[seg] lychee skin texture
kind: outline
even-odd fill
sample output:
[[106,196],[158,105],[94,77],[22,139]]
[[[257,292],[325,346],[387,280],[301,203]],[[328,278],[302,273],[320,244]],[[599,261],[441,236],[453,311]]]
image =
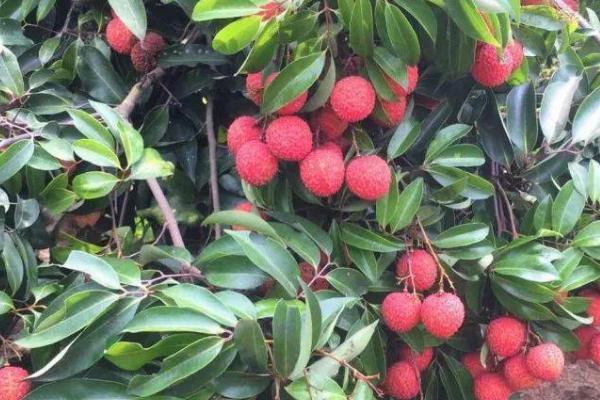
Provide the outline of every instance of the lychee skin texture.
[[375,90],[369,81],[359,76],[349,76],[338,81],[335,85],[330,98],[330,103],[334,111],[340,119],[350,123],[358,122],[368,117],[372,112],[375,106],[376,98]]
[[514,41],[506,47],[505,51],[510,52],[513,64],[512,65],[511,72],[517,70],[523,62],[524,56],[524,52],[522,44],[518,42]]
[[503,55],[500,59],[498,56],[497,48],[486,43],[482,43],[476,48],[475,59],[471,71],[474,79],[483,86],[488,87],[497,87],[504,83],[511,73],[513,68],[513,60],[509,51],[504,51]]
[[227,133],[227,144],[230,152],[235,155],[240,147],[247,142],[254,140],[259,140],[261,136],[261,128],[259,127],[258,122],[254,117],[248,116],[242,116],[235,119],[229,127]]
[[[421,249],[417,249],[403,254],[396,264],[396,274],[397,278],[405,280],[411,290],[413,288],[413,280],[416,291],[424,291],[428,290],[434,285],[437,280],[439,272],[437,264],[434,258],[426,251]],[[412,280],[410,277],[410,272],[412,272]]]
[[564,368],[564,355],[561,349],[554,343],[544,343],[531,348],[528,352],[526,358],[527,367],[533,376],[546,381],[555,381],[560,377]]
[[494,319],[488,326],[486,336],[486,341],[491,352],[500,357],[510,357],[516,355],[526,343],[527,331],[526,325],[522,322],[512,317],[505,316]]
[[326,106],[322,108],[318,114],[317,121],[320,130],[324,135],[326,139],[330,140],[334,140],[342,136],[348,127],[348,122],[341,120],[333,110],[330,105],[326,105]]
[[387,327],[392,331],[398,333],[408,332],[418,325],[420,320],[421,302],[416,295],[405,292],[394,292],[387,295],[384,300],[381,307],[381,311],[383,319]]
[[164,48],[166,44],[162,36],[152,32],[148,32],[144,39],[145,40],[139,42],[134,45],[131,51],[131,60],[135,70],[139,72],[148,72],[156,67],[156,54]]
[[324,148],[321,147],[314,150],[307,155],[300,163],[299,169],[301,179],[304,185],[310,192],[319,197],[326,197],[335,194],[342,186],[344,181],[345,169],[344,162],[341,154],[341,150],[335,144],[331,144]]
[[271,153],[265,144],[257,140],[246,143],[241,146],[236,155],[235,163],[238,173],[242,179],[251,185],[256,186],[261,186],[265,185],[271,181],[277,172],[278,166],[277,158]]
[[300,262],[299,265],[301,279],[314,291],[325,290],[329,288],[329,284],[327,280],[323,277],[319,277],[313,280],[315,276],[316,272],[313,266],[306,262]]
[[106,29],[106,36],[109,46],[118,53],[122,54],[129,55],[136,42],[136,38],[119,18],[113,18],[108,22]]
[[587,298],[591,300],[588,306],[587,311],[588,315],[593,318],[592,325],[596,326],[600,326],[600,294],[594,290],[585,290],[580,293],[580,295]]
[[405,97],[398,97],[398,100],[391,102],[383,100],[379,103],[374,112],[373,117],[374,122],[383,127],[388,128],[396,126],[404,119],[407,102]]
[[304,120],[296,116],[284,116],[276,119],[270,123],[266,130],[266,142],[269,149],[277,158],[287,161],[299,161],[305,158],[309,154],[312,149],[312,142],[313,136],[309,126]]
[[249,99],[257,105],[260,105],[262,100],[262,90],[264,89],[263,80],[263,75],[261,71],[256,73],[251,73],[247,75],[246,80],[246,85],[247,95]]
[[388,165],[382,158],[374,155],[368,156],[358,156],[351,160],[346,169],[346,183],[350,191],[355,195],[361,199],[369,201],[374,201],[386,195],[389,191],[391,180],[391,173]]
[[403,400],[411,399],[418,395],[420,391],[420,378],[417,369],[407,361],[401,361],[394,364],[387,369],[384,385],[386,393],[396,399]]
[[590,358],[590,352],[589,346],[591,341],[596,335],[600,333],[595,327],[589,326],[580,326],[572,332],[577,336],[580,344],[580,348],[572,353],[576,358],[581,360]]
[[495,373],[484,373],[475,379],[474,384],[474,392],[476,400],[508,400],[512,393],[512,390],[502,375]]
[[487,372],[486,366],[482,365],[479,352],[472,352],[464,355],[461,360],[463,364],[472,377],[474,379],[483,374]]
[[385,79],[388,84],[390,88],[398,98],[405,97],[410,94],[413,93],[417,86],[419,77],[419,71],[417,65],[411,65],[407,67],[407,85],[405,89],[401,84],[397,82],[387,75],[385,75]]
[[21,400],[28,394],[31,389],[31,382],[24,380],[29,374],[25,369],[18,367],[6,366],[1,368],[0,369],[0,399],[5,400]]
[[589,351],[590,359],[595,363],[600,366],[600,334],[596,334],[591,340],[589,344]]
[[[277,110],[277,114],[282,116],[291,115],[298,113],[302,108],[305,104],[308,98],[308,93],[309,92],[305,91],[297,97],[284,106]],[[275,78],[279,74],[275,72],[270,75],[267,79],[265,83],[266,88]]]
[[504,376],[510,387],[515,391],[519,391],[532,388],[538,385],[540,382],[536,377],[531,374],[527,367],[525,354],[520,353],[508,359],[504,362],[503,371]]
[[423,371],[427,369],[431,362],[433,358],[433,348],[429,347],[425,347],[421,353],[417,352],[413,350],[408,346],[403,346],[399,352],[399,359],[402,361],[407,361],[411,363],[417,367],[419,371]]
[[426,330],[434,336],[441,339],[447,339],[454,335],[460,328],[464,322],[465,314],[465,310],[464,305],[459,297],[451,293],[443,292],[433,294],[427,297],[424,301],[421,308],[421,319]]

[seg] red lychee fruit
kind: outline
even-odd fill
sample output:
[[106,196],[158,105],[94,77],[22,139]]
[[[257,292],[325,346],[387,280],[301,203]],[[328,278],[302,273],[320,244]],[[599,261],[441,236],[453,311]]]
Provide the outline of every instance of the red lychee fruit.
[[554,343],[543,343],[529,349],[526,358],[527,367],[533,376],[546,381],[553,381],[558,379],[562,373],[564,366],[564,355],[561,349]]
[[487,371],[487,369],[481,362],[480,352],[471,352],[465,354],[462,358],[462,362],[465,367],[472,377],[472,378],[476,378]]
[[335,85],[330,98],[330,103],[334,111],[340,119],[350,123],[358,122],[368,117],[372,112],[375,106],[376,96],[374,88],[369,81],[359,76],[349,76],[338,81]]
[[596,326],[600,326],[600,293],[594,290],[587,289],[580,292],[580,296],[584,297],[590,300],[587,310],[588,315],[593,318],[592,325]]
[[299,161],[308,155],[312,149],[312,133],[308,124],[302,118],[295,116],[284,116],[276,119],[270,123],[266,130],[266,142],[269,149],[278,159],[289,161]]
[[108,44],[112,49],[121,54],[129,55],[136,42],[136,37],[132,33],[119,18],[113,18],[108,22],[106,29],[106,36]]
[[329,288],[329,284],[327,280],[323,277],[318,277],[313,281],[314,276],[315,278],[316,271],[313,266],[306,262],[300,262],[299,265],[301,279],[314,291],[325,290]]
[[264,88],[263,79],[263,75],[261,71],[256,73],[251,73],[247,75],[246,80],[246,85],[247,95],[249,99],[257,105],[261,105],[262,96],[262,92]]
[[[268,215],[265,213],[257,209],[253,204],[248,201],[243,201],[234,206],[234,210],[243,212],[254,213],[258,210],[258,215],[264,220],[268,219]],[[231,230],[247,230],[249,229],[241,225],[232,225]]]
[[[414,286],[417,291],[424,291],[428,290],[434,285],[437,280],[439,271],[436,261],[427,251],[421,249],[417,249],[409,252],[405,252],[396,264],[396,277],[405,281],[412,290],[414,280]],[[412,280],[410,277],[410,272],[412,272]]]
[[[534,5],[543,5],[554,6],[554,3],[550,0],[523,0],[522,3],[523,6]],[[576,11],[579,9],[579,0],[564,0],[564,2],[571,10]]]
[[260,7],[261,11],[258,14],[263,21],[267,21],[275,17],[285,11],[284,7],[276,1],[272,1],[261,6]]
[[500,357],[510,357],[515,355],[520,352],[526,342],[527,334],[527,329],[524,323],[512,317],[507,316],[494,319],[488,326],[486,336],[486,341],[491,352]]
[[343,151],[341,145],[336,142],[332,141],[328,141],[319,147],[321,149],[332,151],[339,155],[339,156],[343,158]]
[[411,65],[407,67],[407,85],[405,89],[401,84],[397,82],[387,75],[384,77],[390,88],[398,98],[405,97],[410,94],[413,93],[417,86],[419,77],[419,71],[417,65]]
[[434,353],[433,348],[429,347],[425,347],[421,353],[417,352],[413,350],[408,346],[403,346],[399,352],[399,359],[402,361],[407,361],[411,363],[417,367],[419,371],[423,371],[427,369],[433,358]]
[[156,54],[162,50],[167,45],[161,35],[152,32],[148,32],[145,37],[144,40],[139,42],[134,45],[131,51],[131,60],[135,70],[139,72],[148,72],[156,67]]
[[526,356],[521,353],[507,359],[504,363],[503,368],[503,373],[506,380],[511,388],[516,391],[519,391],[532,388],[538,385],[540,381],[534,376],[530,372],[527,367],[526,360]]
[[346,183],[350,191],[362,200],[373,201],[385,196],[389,191],[392,176],[388,165],[385,160],[378,156],[372,155],[367,156],[359,156],[352,159],[349,163],[346,170]]
[[257,140],[246,143],[239,148],[236,155],[235,162],[236,168],[241,179],[254,186],[261,186],[265,185],[271,181],[277,172],[278,166],[277,158],[271,153],[266,145]]
[[[277,110],[277,114],[282,116],[291,115],[298,113],[306,103],[308,97],[308,93],[309,92],[305,91],[297,97],[287,104]],[[278,74],[277,72],[270,74],[265,83],[265,88],[275,79]]]
[[460,328],[464,322],[465,314],[465,310],[464,305],[459,297],[451,293],[445,292],[431,294],[424,300],[421,309],[421,319],[426,330],[437,338],[443,339],[447,339],[454,335]]
[[420,390],[420,378],[418,370],[408,362],[404,361],[401,361],[394,364],[387,369],[384,385],[386,393],[396,399],[403,400],[411,399],[419,394]]
[[381,311],[383,319],[387,327],[394,332],[400,333],[407,332],[413,329],[420,322],[421,301],[416,295],[406,292],[394,292],[387,295],[384,300],[381,307]]
[[591,341],[594,336],[600,333],[595,327],[589,326],[581,326],[576,329],[572,332],[577,336],[580,345],[578,350],[572,353],[576,358],[581,360],[590,358],[589,349],[589,345]]
[[317,117],[317,125],[319,129],[324,135],[327,140],[334,140],[338,138],[342,137],[348,126],[348,122],[343,120],[338,117],[329,104],[327,104],[318,112]]
[[590,359],[595,363],[600,366],[600,334],[596,334],[590,341],[589,346],[589,351]]
[[24,369],[19,367],[9,366],[0,367],[0,399],[5,400],[21,400],[28,394],[31,389],[31,383],[24,379],[30,374]]
[[262,132],[257,120],[253,117],[249,116],[242,116],[235,119],[228,128],[227,135],[227,144],[230,152],[234,155],[241,146],[246,143],[253,140],[259,140]]
[[326,197],[335,194],[342,186],[344,181],[345,167],[340,148],[332,143],[311,151],[300,163],[299,167],[301,180],[306,188],[315,195],[321,197]]
[[520,66],[523,61],[524,57],[524,52],[522,44],[516,41],[512,41],[506,48],[505,51],[509,52],[511,56],[513,64],[512,65],[511,72],[517,70]]
[[471,71],[474,79],[483,86],[488,87],[496,87],[504,83],[511,73],[513,66],[513,60],[510,52],[504,51],[502,56],[499,57],[497,48],[486,43],[480,43],[476,50],[474,62]]
[[512,391],[509,385],[501,374],[495,373],[484,373],[476,378],[474,381],[474,392],[476,400],[509,400],[512,393]]
[[384,100],[380,101],[374,111],[372,117],[375,123],[385,128],[390,128],[399,124],[404,118],[407,102],[405,97],[398,97],[398,100],[390,102]]

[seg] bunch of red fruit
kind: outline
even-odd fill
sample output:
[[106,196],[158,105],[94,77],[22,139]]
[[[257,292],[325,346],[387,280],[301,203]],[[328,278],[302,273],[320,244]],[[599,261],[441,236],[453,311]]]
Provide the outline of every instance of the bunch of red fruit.
[[596,328],[600,326],[600,294],[597,290],[591,289],[584,289],[579,295],[590,300],[587,310],[588,315],[592,318],[592,326],[582,326],[576,329],[574,332],[578,339],[580,344],[579,350],[573,353],[576,359],[584,360],[585,359],[590,359],[598,365],[600,365],[600,331]]
[[472,63],[471,73],[474,79],[483,86],[488,87],[496,87],[502,85],[509,77],[512,73],[520,67],[524,57],[523,46],[518,42],[512,41],[503,51],[487,43],[478,43],[473,64]]
[[148,72],[157,66],[156,55],[165,48],[166,44],[161,35],[151,32],[147,33],[143,41],[139,41],[113,11],[112,15],[113,17],[108,23],[106,29],[106,36],[109,46],[115,51],[121,54],[130,55],[132,64],[135,70],[139,72]]

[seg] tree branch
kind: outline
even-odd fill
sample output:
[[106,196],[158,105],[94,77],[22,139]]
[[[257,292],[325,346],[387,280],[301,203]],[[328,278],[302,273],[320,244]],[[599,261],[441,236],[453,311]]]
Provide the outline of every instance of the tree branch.
[[31,133],[27,133],[19,135],[4,139],[0,141],[0,149],[4,148],[12,144],[21,140],[30,139],[37,137],[38,137],[42,134],[38,132],[29,132]]
[[[206,115],[206,133],[208,140],[209,159],[210,177],[210,186],[213,208],[214,212],[220,211],[220,203],[218,181],[218,176],[216,156],[216,150],[217,146],[214,128],[213,113],[213,100],[211,95],[207,96]],[[218,223],[215,227],[215,235],[216,239],[220,239],[222,232],[221,227]]]

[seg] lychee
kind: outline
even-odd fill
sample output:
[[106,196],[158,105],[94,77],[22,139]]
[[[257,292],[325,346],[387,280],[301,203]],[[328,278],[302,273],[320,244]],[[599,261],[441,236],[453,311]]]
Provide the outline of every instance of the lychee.
[[[523,6],[536,5],[544,5],[553,6],[554,2],[550,0],[523,0],[522,3]],[[571,10],[576,11],[579,9],[579,0],[563,0],[564,2]]]
[[421,301],[416,295],[406,292],[394,292],[387,295],[384,300],[381,307],[381,311],[383,319],[387,327],[394,332],[400,333],[407,332],[413,329],[420,322]]
[[381,100],[377,105],[372,116],[374,122],[383,127],[390,128],[399,124],[403,119],[405,114],[407,101],[404,96],[396,98],[399,100],[390,102],[389,101]]
[[383,158],[373,155],[361,156],[356,157],[349,162],[346,171],[346,183],[350,191],[355,195],[361,199],[369,201],[374,201],[386,195],[389,191],[392,176],[389,167]]
[[305,187],[313,194],[320,197],[326,197],[335,194],[342,186],[344,181],[345,169],[341,151],[337,145],[331,143],[314,150],[307,155],[300,163],[300,177]]
[[595,327],[589,326],[581,326],[576,329],[572,332],[577,336],[579,343],[579,349],[572,353],[576,359],[590,359],[589,346],[591,341],[594,336],[600,333]]
[[[234,210],[239,211],[251,213],[256,213],[256,210],[258,210],[253,204],[248,201],[243,201],[239,203],[234,207]],[[247,228],[241,225],[232,225],[231,229],[234,230],[248,230]],[[268,215],[262,211],[258,211],[258,215],[263,219],[268,219]]]
[[[308,96],[308,92],[306,90],[294,99],[282,107],[277,110],[277,114],[282,116],[295,114],[299,112],[305,104],[307,100]],[[270,74],[265,83],[265,88],[277,77],[278,73],[274,73]]]
[[261,71],[256,73],[251,73],[247,75],[246,80],[246,85],[247,95],[249,99],[257,105],[261,105],[262,96],[262,92],[264,88],[263,79],[263,75]]
[[264,4],[260,6],[261,11],[258,14],[263,21],[267,21],[271,19],[285,11],[285,9],[279,2],[275,1],[271,1],[271,2]]
[[227,144],[230,152],[235,155],[238,149],[244,144],[253,140],[259,140],[262,132],[257,120],[253,117],[249,116],[242,116],[235,119],[228,128],[227,135]]
[[314,291],[325,290],[329,288],[329,283],[325,278],[320,276],[314,279],[316,272],[315,267],[306,262],[300,262],[299,265],[301,279]]
[[242,179],[251,185],[256,186],[263,186],[271,181],[277,172],[278,164],[276,157],[271,153],[266,145],[257,140],[246,143],[239,148],[236,155],[235,162],[238,173]]
[[25,369],[19,367],[9,366],[0,367],[0,399],[5,400],[21,400],[28,394],[31,389],[31,385],[30,381],[24,380],[29,374]]
[[330,98],[330,103],[334,111],[341,120],[352,123],[360,121],[368,117],[372,112],[375,106],[376,96],[375,91],[369,81],[359,76],[349,76],[338,81],[335,85]]
[[409,65],[406,70],[407,74],[407,85],[408,86],[404,87],[389,76],[387,75],[384,77],[390,88],[393,92],[398,98],[405,97],[413,92],[416,88],[418,83],[419,75],[418,65]]
[[417,352],[412,349],[408,346],[403,346],[399,352],[399,359],[402,361],[407,361],[411,363],[417,367],[421,371],[426,370],[433,358],[433,348],[429,347],[425,347],[422,352]]
[[414,286],[417,291],[424,291],[428,290],[434,285],[437,280],[439,272],[438,266],[435,260],[427,251],[421,249],[405,252],[396,264],[396,277],[405,281],[412,290],[414,280]]
[[506,48],[505,51],[509,52],[511,56],[513,64],[512,65],[511,71],[514,71],[519,68],[524,58],[524,52],[522,44],[516,41],[512,41]]
[[595,363],[600,366],[600,334],[596,334],[590,341],[589,346],[589,351],[590,359]]
[[472,378],[476,378],[483,373],[487,372],[487,368],[481,363],[481,357],[480,352],[471,352],[464,355],[461,360],[464,366],[472,377]]
[[524,323],[512,317],[504,316],[492,320],[488,326],[486,334],[486,341],[491,352],[500,357],[508,357],[513,356],[521,351],[526,342],[527,334],[527,329]]
[[418,395],[420,391],[420,377],[417,369],[407,361],[401,361],[394,364],[388,368],[384,384],[385,390],[388,395],[400,400],[408,400]]
[[581,292],[579,296],[585,297],[590,300],[587,310],[588,315],[593,318],[592,325],[596,326],[600,326],[600,293],[594,290],[588,289]]
[[503,376],[497,373],[484,373],[476,378],[474,381],[474,395],[477,400],[509,400],[512,393],[512,390]]
[[504,363],[503,368],[503,373],[506,380],[511,388],[516,391],[519,391],[532,388],[539,384],[539,380],[531,374],[527,367],[525,354],[521,353],[507,359]]
[[276,119],[270,123],[266,130],[266,142],[269,149],[278,159],[289,161],[299,161],[308,155],[312,148],[312,140],[313,136],[309,126],[304,120],[296,116],[284,116]]
[[498,49],[490,44],[484,43],[480,43],[476,50],[474,62],[471,71],[474,79],[483,86],[488,87],[495,87],[503,84],[510,75],[513,68],[513,60],[510,51],[504,51],[501,57],[498,54]]
[[106,36],[109,46],[118,53],[128,55],[131,51],[136,42],[136,38],[123,22],[118,18],[112,18],[106,26]]
[[162,50],[163,50],[166,44],[162,36],[153,32],[148,32],[145,37],[144,40],[139,42],[134,45],[131,51],[131,60],[134,67],[138,72],[148,72],[156,67],[156,54]]
[[445,292],[440,292],[428,296],[423,302],[421,309],[421,319],[426,330],[437,338],[443,339],[447,339],[454,335],[460,328],[464,322],[465,314],[465,310],[464,305],[459,297],[451,293]]
[[526,358],[527,367],[533,376],[546,381],[553,381],[558,379],[562,373],[564,366],[564,355],[561,349],[554,343],[543,343],[529,349]]
[[338,117],[329,104],[326,104],[317,114],[317,125],[321,133],[323,133],[326,139],[333,140],[342,137],[348,126],[348,122],[343,120]]

